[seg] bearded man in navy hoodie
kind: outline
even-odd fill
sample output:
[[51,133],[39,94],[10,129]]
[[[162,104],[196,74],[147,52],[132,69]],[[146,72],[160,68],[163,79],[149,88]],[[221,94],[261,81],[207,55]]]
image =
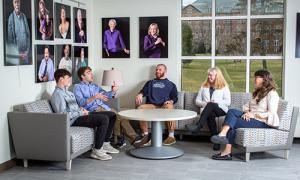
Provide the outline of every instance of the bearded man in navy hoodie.
[[[175,84],[166,78],[167,68],[165,64],[158,64],[156,67],[155,78],[147,82],[139,93],[136,97],[136,105],[138,105],[138,109],[153,109],[158,108],[173,109],[175,104],[178,99],[177,95],[178,95],[177,89]],[[137,147],[150,145],[151,141],[148,132],[148,125],[146,121],[140,121],[140,127],[142,131],[142,137],[133,144]],[[168,129],[169,134],[167,138],[163,142],[164,145],[171,145],[177,142],[174,136],[174,132],[176,127],[176,121],[167,121],[166,126]],[[143,97],[147,98],[146,99],[146,104],[142,104]]]

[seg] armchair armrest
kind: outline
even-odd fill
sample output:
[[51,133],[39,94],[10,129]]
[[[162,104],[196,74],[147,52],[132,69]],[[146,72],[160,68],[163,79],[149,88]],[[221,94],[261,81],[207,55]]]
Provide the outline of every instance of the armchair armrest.
[[14,112],[9,112],[8,115],[9,124],[12,136],[17,158],[24,159],[46,160],[55,161],[65,161],[70,160],[70,135],[69,133],[70,121],[67,115],[68,114],[45,113]]

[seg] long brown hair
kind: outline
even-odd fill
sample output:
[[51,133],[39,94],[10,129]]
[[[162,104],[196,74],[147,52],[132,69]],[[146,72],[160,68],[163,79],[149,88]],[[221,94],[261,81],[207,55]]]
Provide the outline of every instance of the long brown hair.
[[[216,89],[220,89],[226,87],[224,86],[228,86],[228,84],[225,79],[221,71],[218,67],[212,67],[214,68],[209,68],[207,72],[207,74],[208,74],[213,71],[216,72],[216,77],[214,87]],[[209,82],[208,75],[206,81],[203,82],[202,87],[210,87],[210,83]]]
[[256,101],[258,103],[265,97],[266,97],[269,92],[273,90],[276,90],[276,84],[271,73],[268,70],[263,69],[256,71],[254,74],[255,77],[259,77],[263,78],[263,81],[262,86],[255,89],[252,95],[254,97],[252,98],[257,98]]

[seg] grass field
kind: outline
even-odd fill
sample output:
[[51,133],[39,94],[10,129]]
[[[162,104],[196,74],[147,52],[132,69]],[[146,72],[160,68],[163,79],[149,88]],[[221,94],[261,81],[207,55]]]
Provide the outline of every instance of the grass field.
[[[229,85],[230,90],[233,92],[246,92],[246,61],[244,60],[239,61],[229,60],[216,60],[216,64],[222,71],[225,78]],[[182,63],[182,90],[187,91],[198,91],[202,82],[206,79],[207,75],[207,69],[211,67],[211,60],[192,60],[191,63],[185,63],[187,64]],[[282,60],[267,60],[267,66],[268,70],[272,72],[277,85],[277,91],[281,97],[282,91]],[[262,60],[252,60],[250,64],[250,92],[254,91],[253,90],[253,75],[255,71],[262,68]]]

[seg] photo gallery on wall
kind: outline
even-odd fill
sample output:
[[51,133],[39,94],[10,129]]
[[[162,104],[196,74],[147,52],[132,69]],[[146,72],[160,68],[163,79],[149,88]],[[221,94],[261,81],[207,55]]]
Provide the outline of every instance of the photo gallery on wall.
[[[55,70],[61,68],[66,69],[72,73],[72,79],[73,83],[79,82],[77,75],[76,76],[78,68],[88,65],[87,29],[86,25],[87,21],[86,10],[76,3],[71,4],[68,0],[57,3],[52,0],[3,0],[3,7],[4,63],[5,66],[9,66],[30,65],[34,64],[35,68],[35,82],[39,83],[43,82],[54,81],[54,74]],[[33,10],[33,19],[31,16]],[[33,9],[31,9],[32,5],[33,2]],[[33,51],[34,56],[31,55]]]

